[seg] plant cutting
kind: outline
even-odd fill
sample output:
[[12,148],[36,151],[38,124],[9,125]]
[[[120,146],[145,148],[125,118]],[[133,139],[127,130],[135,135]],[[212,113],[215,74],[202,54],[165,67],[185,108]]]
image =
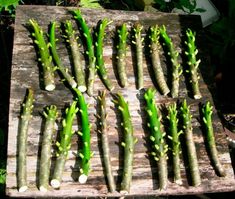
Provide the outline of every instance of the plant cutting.
[[63,172],[66,161],[68,154],[69,149],[70,151],[71,143],[71,139],[74,133],[74,131],[72,128],[73,122],[77,112],[78,112],[78,108],[76,107],[77,103],[77,101],[73,101],[71,105],[67,108],[65,112],[66,112],[65,118],[62,121],[62,129],[60,133],[60,141],[57,141],[56,144],[57,148],[58,148],[56,156],[58,156],[57,157],[53,174],[51,181],[51,183],[50,183],[52,187],[58,189],[60,186]]
[[212,122],[213,107],[211,105],[209,101],[202,107],[202,119],[205,132],[205,134],[206,142],[208,147],[210,158],[211,156],[211,161],[217,175],[221,177],[227,176],[226,175],[225,171],[220,161],[218,155],[218,151],[217,151],[215,139]]
[[108,187],[110,192],[114,192],[116,189],[116,187],[114,177],[112,171],[111,161],[110,154],[109,140],[108,135],[108,131],[106,121],[107,116],[106,109],[106,93],[105,91],[101,91],[98,97],[99,103],[99,115],[97,116],[98,118],[98,132],[99,132],[101,136],[101,140],[102,150],[104,162],[105,172],[107,179],[108,183]]
[[27,182],[27,158],[26,160],[27,152],[27,145],[28,129],[30,121],[32,117],[33,106],[34,98],[34,94],[33,90],[29,87],[26,94],[24,103],[22,105],[22,111],[20,116],[20,120],[19,127],[20,125],[18,136],[18,141],[17,145],[18,149],[17,168],[17,176],[18,190],[19,192],[23,192],[27,190],[28,189]]
[[103,55],[103,42],[105,34],[105,30],[107,26],[108,25],[112,22],[107,20],[109,19],[105,18],[99,23],[98,30],[98,31],[96,34],[97,40],[95,43],[95,47],[96,62],[97,66],[96,66],[98,73],[99,74],[102,81],[107,88],[108,90],[112,91],[114,88],[111,81],[108,77],[107,70],[105,67]]
[[63,66],[62,62],[58,53],[57,54],[56,45],[56,41],[57,41],[55,33],[56,31],[56,27],[57,25],[55,21],[52,21],[50,25],[49,36],[50,44],[50,48],[52,55],[54,61],[57,68],[68,83],[69,84],[71,88],[73,88],[77,86],[77,84],[72,76],[69,74],[68,69]]
[[169,133],[168,137],[171,141],[172,160],[173,165],[174,179],[175,183],[182,185],[182,181],[180,169],[180,157],[181,151],[180,142],[180,138],[179,140],[181,133],[183,132],[178,130],[178,114],[177,107],[176,103],[174,103],[168,107],[168,115],[167,117],[169,121]]
[[159,41],[160,31],[158,25],[157,25],[150,27],[150,37],[149,35],[150,41],[150,53],[152,64],[154,75],[156,81],[160,90],[160,91],[163,95],[167,95],[170,91],[164,77],[164,75],[161,64],[160,57],[160,45]]
[[88,108],[88,106],[83,95],[80,91],[79,89],[75,88],[74,89],[78,103],[79,110],[81,123],[81,131],[77,133],[81,136],[82,140],[82,148],[80,153],[78,154],[81,159],[80,174],[78,181],[82,184],[86,183],[91,169],[90,166],[90,160],[92,156],[91,148],[90,144],[90,135],[91,125],[89,121]]
[[168,146],[165,142],[164,138],[166,134],[162,129],[161,122],[161,117],[160,117],[158,109],[155,103],[155,94],[156,90],[150,88],[145,92],[144,97],[146,103],[146,107],[145,109],[147,114],[147,118],[148,122],[147,125],[150,130],[150,135],[149,137],[152,143],[152,154],[157,162],[158,168],[158,172],[159,186],[160,190],[163,190],[167,188],[168,180],[167,162],[168,156],[167,157]]
[[54,105],[50,105],[52,106],[47,107],[43,114],[46,119],[45,126],[43,133],[41,152],[40,164],[39,173],[39,190],[43,192],[47,191],[48,189],[50,172],[51,154],[52,137],[54,133],[54,131],[55,121],[58,115],[57,107]]
[[78,37],[78,35],[77,37],[73,28],[72,22],[70,20],[66,20],[65,24],[64,22],[65,32],[65,37],[70,47],[72,56],[73,63],[75,75],[75,78],[78,85],[77,87],[81,92],[85,92],[87,88],[86,89],[85,74],[82,65],[80,54],[79,45],[77,41]]
[[136,56],[137,74],[137,88],[139,89],[143,88],[144,84],[143,75],[143,42],[144,38],[142,38],[141,33],[143,26],[140,24],[136,24],[133,29],[134,30],[134,34],[132,43],[135,44]]
[[128,80],[126,72],[126,53],[127,47],[126,45],[128,33],[127,28],[125,23],[124,22],[120,28],[119,28],[117,32],[118,32],[118,39],[119,39],[117,47],[117,69],[119,77],[120,82],[120,86],[123,87],[127,86],[128,82]]
[[134,146],[137,141],[138,140],[134,138],[133,131],[133,126],[131,120],[128,103],[126,102],[124,98],[121,94],[117,94],[116,96],[116,100],[114,100],[114,101],[118,108],[121,114],[122,122],[121,124],[122,126],[124,136],[124,140],[121,144],[124,148],[124,162],[122,175],[121,188],[120,193],[125,194],[129,193],[132,179],[133,171],[134,148]]
[[84,18],[82,17],[81,12],[80,10],[75,10],[71,12],[74,16],[74,17],[80,26],[86,41],[86,45],[87,49],[86,53],[88,56],[89,65],[88,70],[89,68],[89,74],[87,87],[87,91],[88,95],[92,96],[93,94],[93,90],[96,73],[96,65],[95,67],[96,60],[94,52],[93,40],[92,37],[91,32]]
[[172,41],[168,34],[167,35],[166,27],[163,25],[160,29],[160,34],[163,39],[163,46],[164,44],[167,49],[165,49],[169,52],[167,53],[170,59],[171,63],[171,95],[173,98],[178,97],[179,89],[179,84],[180,76],[182,73],[181,67],[179,62],[178,59],[179,52],[176,50]]
[[182,121],[183,132],[185,136],[185,140],[187,151],[188,163],[191,176],[192,184],[194,186],[199,186],[201,183],[200,170],[199,172],[198,160],[195,145],[193,138],[193,130],[191,120],[192,116],[190,113],[190,108],[187,104],[186,100],[184,100],[180,108],[180,110]]
[[199,81],[198,68],[201,61],[200,59],[197,60],[196,56],[198,53],[198,49],[196,48],[195,41],[195,35],[197,34],[190,29],[187,29],[186,31],[187,41],[185,41],[185,42],[187,49],[185,52],[186,55],[188,59],[187,64],[189,68],[185,71],[188,73],[189,73],[190,82],[192,89],[194,99],[200,99],[202,96],[199,88],[199,84],[198,79]]
[[44,82],[45,90],[50,91],[54,90],[55,89],[55,85],[54,74],[55,68],[52,63],[52,58],[50,54],[49,47],[44,38],[44,34],[42,29],[38,24],[36,20],[32,19],[30,19],[29,22],[31,26],[33,29],[32,35],[35,39],[34,42],[38,47],[38,52],[39,56],[38,61],[42,62],[41,63],[42,68],[43,72],[43,78]]

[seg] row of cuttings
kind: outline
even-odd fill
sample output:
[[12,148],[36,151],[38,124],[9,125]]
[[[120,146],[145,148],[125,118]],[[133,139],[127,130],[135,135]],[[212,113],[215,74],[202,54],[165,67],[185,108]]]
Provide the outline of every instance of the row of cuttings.
[[[88,91],[87,92],[89,96],[93,96],[93,90],[96,73],[97,72],[106,88],[111,91],[114,87],[109,77],[103,56],[103,42],[105,35],[105,30],[110,22],[106,18],[98,22],[96,34],[92,34],[86,22],[82,16],[80,10],[72,11],[81,32],[84,37],[83,43],[85,47],[86,51],[88,66],[88,77],[86,77],[81,60],[78,37],[70,20],[65,21],[63,25],[65,41],[68,42],[72,57],[74,76],[69,72],[67,67],[64,67],[57,50],[56,43],[56,22],[51,23],[49,31],[49,42],[45,41],[43,30],[33,18],[28,21],[32,28],[32,35],[34,38],[34,42],[37,46],[39,59],[43,69],[45,90],[51,91],[55,89],[54,73],[56,69],[67,82],[69,86],[73,88],[77,87],[82,92]],[[154,73],[154,79],[161,94],[166,95],[170,94],[173,97],[178,97],[180,77],[183,71],[179,60],[179,53],[176,49],[164,26],[152,25],[148,31],[149,45],[149,50],[152,68]],[[189,29],[186,31],[185,52],[187,59],[187,69],[184,70],[189,74],[187,79],[190,83],[194,99],[200,99],[201,95],[198,84],[199,75],[198,74],[198,67],[201,60],[196,58],[198,51],[195,44],[195,32]],[[127,41],[129,32],[125,23],[124,22],[118,30],[117,53],[116,59],[119,82],[121,87],[126,87],[128,83],[128,78],[126,72],[126,61]],[[131,41],[135,45],[135,49],[137,82],[138,89],[144,88],[143,71],[143,56],[144,48],[143,41],[144,39],[142,35],[143,27],[141,24],[137,24],[132,28],[134,29]],[[161,42],[165,47],[167,56],[171,65],[170,67],[169,73],[171,85],[168,85],[161,65],[160,56],[160,49],[161,49],[160,39],[164,42]],[[93,39],[92,35],[97,35]]]
[[[193,135],[193,129],[191,121],[192,116],[190,112],[190,108],[185,99],[179,106],[175,103],[171,104],[167,107],[168,112],[167,116],[168,120],[167,127],[163,128],[163,123],[161,120],[161,115],[155,101],[155,90],[149,87],[144,94],[146,119],[146,125],[149,129],[149,135],[147,136],[151,144],[152,157],[156,160],[158,170],[159,190],[167,190],[168,178],[167,161],[168,155],[172,155],[174,179],[175,183],[182,185],[181,170],[180,172],[181,134],[185,143],[189,168],[192,181],[188,183],[194,186],[198,186],[202,183],[199,169],[198,160]],[[81,129],[78,133],[81,137],[82,141],[79,156],[81,161],[79,167],[80,174],[79,179],[79,183],[86,183],[91,169],[90,161],[92,157],[91,146],[90,124],[88,112],[89,109],[84,96],[79,89],[73,88],[74,99],[70,106],[66,109],[65,114],[62,120],[62,128],[58,139],[56,143],[57,149],[57,158],[52,172],[50,175],[50,169],[52,140],[52,136],[56,119],[58,114],[57,107],[53,105],[47,107],[44,112],[45,122],[45,128],[43,132],[42,138],[39,177],[39,191],[47,191],[50,185],[56,189],[60,189],[65,164],[71,144],[71,140],[74,133],[72,129],[73,122],[76,116],[79,116]],[[123,136],[122,144],[124,153],[123,158],[123,166],[120,193],[125,194],[129,193],[131,185],[132,179],[133,162],[135,150],[135,144],[137,140],[134,135],[134,130],[129,109],[129,105],[121,94],[115,94],[114,103],[120,113],[121,119],[121,125]],[[28,126],[32,117],[34,98],[34,93],[32,89],[28,89],[22,108],[20,125],[18,137],[17,176],[18,188],[19,192],[27,191],[27,180],[26,176],[27,170],[27,157],[26,153],[27,149],[27,136]],[[110,192],[116,191],[116,186],[112,170],[112,165],[110,160],[108,134],[106,127],[106,99],[105,91],[101,91],[98,96],[98,102],[97,107],[99,113],[97,117],[97,130],[100,134],[101,138],[102,152],[101,157],[104,157],[104,169],[107,179],[108,188]],[[208,146],[211,162],[217,175],[223,177],[227,174],[219,160],[214,137],[212,117],[213,108],[208,101],[200,108],[202,128],[205,132],[205,144]],[[167,129],[165,133],[163,129]]]

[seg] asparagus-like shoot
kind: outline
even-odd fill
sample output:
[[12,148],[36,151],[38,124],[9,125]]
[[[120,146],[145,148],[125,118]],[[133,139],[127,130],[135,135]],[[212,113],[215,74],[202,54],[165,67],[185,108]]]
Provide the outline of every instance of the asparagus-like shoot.
[[216,148],[215,138],[214,135],[212,122],[212,118],[213,108],[210,103],[209,100],[202,108],[202,118],[204,126],[205,132],[205,136],[209,151],[210,156],[211,158],[212,164],[218,176],[223,177],[226,175],[225,171],[219,160],[218,156],[218,152]]
[[107,25],[111,23],[106,17],[105,19],[103,19],[99,25],[99,28],[97,34],[97,40],[95,44],[96,50],[95,48],[96,60],[97,66],[96,66],[98,73],[99,74],[102,81],[107,88],[108,90],[112,91],[114,88],[111,81],[108,77],[106,68],[105,67],[103,55],[103,41],[105,34],[105,30],[107,26]]
[[55,68],[52,64],[52,57],[50,56],[49,47],[46,42],[44,38],[44,34],[42,29],[34,19],[30,19],[29,22],[30,23],[32,27],[34,32],[33,31],[32,36],[35,38],[34,42],[38,47],[39,58],[38,60],[39,62],[40,60],[43,71],[43,75],[45,90],[50,91],[54,90],[55,88],[54,74]]
[[199,84],[198,82],[199,78],[198,71],[198,67],[201,61],[200,59],[196,60],[196,56],[198,53],[198,49],[196,48],[195,41],[195,35],[197,34],[190,29],[189,28],[186,32],[187,40],[185,43],[187,47],[187,49],[185,53],[188,58],[188,62],[187,63],[189,67],[186,71],[186,72],[190,74],[190,81],[192,88],[193,95],[194,99],[199,99],[202,97],[199,88]]
[[122,119],[122,123],[121,123],[123,130],[124,136],[124,140],[121,144],[124,148],[124,161],[122,177],[121,188],[120,193],[125,194],[129,193],[132,179],[133,171],[133,166],[134,150],[134,146],[137,141],[138,140],[134,138],[133,131],[133,126],[131,120],[128,103],[126,102],[124,98],[121,94],[117,94],[115,102],[121,114]]
[[168,112],[169,112],[167,117],[169,121],[169,133],[168,137],[171,141],[172,144],[171,147],[173,157],[172,158],[173,164],[174,180],[177,184],[181,185],[182,184],[182,180],[180,170],[180,154],[181,152],[179,136],[182,134],[182,131],[178,131],[178,113],[176,105],[176,103],[173,104],[168,107]]
[[76,88],[73,89],[75,90],[79,108],[81,123],[81,132],[78,132],[79,136],[80,134],[82,138],[82,149],[80,153],[78,155],[80,156],[81,160],[81,167],[80,171],[81,175],[79,177],[79,182],[83,184],[86,183],[90,170],[90,160],[92,156],[92,155],[90,147],[90,132],[91,126],[89,122],[88,107],[88,106],[82,93]]
[[151,58],[155,79],[161,92],[163,95],[167,95],[170,91],[164,77],[164,75],[161,64],[160,59],[160,51],[159,53],[160,47],[159,39],[160,35],[160,31],[158,25],[156,25],[151,27],[150,28],[150,37],[149,35],[150,41],[150,48]]
[[72,88],[76,87],[77,85],[77,84],[71,75],[69,74],[68,69],[66,69],[63,65],[59,55],[58,54],[56,48],[56,41],[59,39],[56,39],[55,31],[56,27],[56,22],[54,21],[52,22],[51,22],[49,34],[50,46],[51,51],[54,62],[56,64],[57,68],[68,83],[71,87]]
[[155,90],[150,88],[151,89],[148,89],[144,95],[144,98],[146,102],[146,110],[148,121],[147,126],[149,127],[150,131],[150,139],[153,143],[152,147],[153,151],[152,154],[157,162],[158,168],[159,187],[161,191],[162,190],[167,188],[168,181],[167,160],[168,159],[167,155],[168,147],[164,139],[166,133],[162,131],[161,122],[161,118],[158,112],[159,112],[157,106],[156,107],[154,96],[155,98]]
[[103,152],[104,165],[108,183],[109,190],[110,192],[114,192],[116,189],[116,187],[112,171],[112,169],[110,157],[109,143],[107,127],[106,120],[107,116],[106,109],[106,103],[105,96],[106,94],[104,90],[102,93],[101,91],[98,97],[99,101],[99,113],[98,118],[99,120],[98,125],[99,123],[98,132],[100,133],[101,137],[102,152]]
[[93,95],[93,89],[96,73],[96,58],[95,58],[93,42],[92,36],[89,28],[86,22],[82,16],[80,10],[76,10],[72,12],[75,18],[81,27],[81,29],[86,40],[87,51],[86,54],[88,55],[89,61],[89,75],[88,79],[87,92],[89,96]]
[[134,41],[131,42],[134,44],[135,44],[136,55],[137,73],[137,88],[139,89],[143,88],[144,84],[143,75],[143,44],[142,44],[144,39],[141,35],[141,30],[142,32],[143,26],[140,24],[136,24],[134,27]]
[[51,152],[52,138],[54,131],[54,129],[55,121],[58,115],[57,108],[55,105],[50,105],[52,106],[47,107],[43,114],[46,119],[45,126],[43,134],[42,143],[40,164],[39,175],[39,190],[42,191],[47,191],[49,183],[50,170],[51,156]]
[[119,77],[121,87],[125,87],[128,83],[128,81],[126,71],[126,53],[127,47],[126,45],[128,33],[127,28],[125,23],[124,22],[118,31],[118,39],[119,39],[117,47],[117,57],[116,55],[117,61],[117,69]]
[[22,112],[20,118],[20,125],[18,137],[18,150],[17,169],[17,176],[18,188],[19,192],[23,192],[27,190],[28,189],[27,182],[27,162],[26,158],[27,152],[27,144],[28,128],[30,120],[31,120],[33,108],[34,95],[33,90],[29,88],[26,95],[25,100],[25,101],[22,105]]
[[192,184],[193,186],[197,186],[201,184],[201,180],[198,163],[197,155],[195,145],[193,138],[193,130],[191,122],[192,115],[190,114],[190,110],[188,105],[187,104],[186,100],[184,100],[180,108],[182,120],[183,130],[185,137],[185,141],[187,149],[187,153],[189,168],[191,176]]
[[166,46],[171,63],[172,67],[171,69],[172,73],[171,82],[171,96],[175,98],[176,97],[178,97],[179,89],[179,82],[180,76],[182,73],[181,67],[179,61],[178,62],[178,57],[179,53],[178,52],[175,48],[173,43],[171,39],[168,35],[166,31],[166,29],[164,25],[160,28],[160,34],[163,39],[164,43],[165,47]]
[[71,140],[73,133],[74,135],[74,131],[72,128],[73,122],[77,112],[78,112],[78,108],[76,107],[77,103],[77,101],[74,101],[69,108],[66,109],[66,113],[65,117],[62,122],[62,130],[60,133],[60,141],[56,142],[56,146],[58,147],[57,156],[53,176],[51,182],[51,186],[54,188],[59,188],[61,183],[62,176],[64,168],[68,154],[69,149],[70,151],[71,144]]
[[66,20],[65,24],[64,22],[65,32],[65,37],[70,47],[73,61],[74,70],[75,74],[75,78],[78,85],[78,89],[82,92],[85,92],[86,90],[85,74],[84,73],[81,60],[79,46],[78,41],[77,43],[78,35],[77,37],[73,28],[72,22],[68,20]]

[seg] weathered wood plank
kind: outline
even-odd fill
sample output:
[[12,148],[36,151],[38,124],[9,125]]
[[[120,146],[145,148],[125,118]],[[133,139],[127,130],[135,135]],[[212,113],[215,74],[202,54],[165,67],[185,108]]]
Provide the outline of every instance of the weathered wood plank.
[[[227,144],[220,119],[215,111],[213,115],[217,146],[220,159],[226,169],[227,177],[221,178],[216,176],[207,155],[200,125],[198,108],[200,103],[209,100],[213,103],[216,99],[213,92],[213,80],[209,68],[209,62],[207,57],[204,53],[202,36],[200,36],[200,19],[196,16],[181,16],[176,14],[160,13],[156,14],[144,12],[132,12],[109,10],[96,10],[82,9],[82,13],[90,27],[94,27],[100,19],[106,17],[113,21],[107,30],[104,53],[106,66],[115,88],[114,93],[119,92],[123,94],[129,103],[135,135],[139,141],[135,147],[133,179],[130,196],[171,195],[193,194],[235,190],[235,181]],[[178,99],[173,99],[169,97],[164,97],[157,93],[156,100],[159,105],[168,104],[172,102],[186,98],[191,107],[191,111],[193,115],[194,136],[199,160],[199,167],[202,178],[202,185],[196,188],[189,186],[184,161],[181,162],[181,170],[184,178],[182,187],[172,183],[172,168],[169,163],[169,188],[164,191],[158,191],[158,185],[156,165],[149,160],[148,149],[145,139],[148,133],[145,126],[145,117],[143,103],[143,92],[136,90],[136,82],[134,74],[134,61],[130,46],[128,47],[127,60],[127,71],[130,85],[126,88],[120,88],[116,79],[115,64],[116,50],[114,46],[114,38],[117,26],[124,22],[128,23],[128,29],[137,22],[143,23],[146,31],[149,26],[157,23],[166,25],[169,34],[180,52],[182,48],[182,35],[188,26],[198,31],[198,38],[199,56],[202,60],[200,67],[201,74],[200,87],[204,97],[200,100],[194,100],[189,97],[185,81],[183,75],[180,84],[180,93]],[[16,15],[12,68],[9,122],[7,180],[7,195],[14,197],[92,197],[121,196],[118,192],[111,194],[107,193],[107,188],[100,156],[99,139],[96,129],[96,119],[94,115],[96,111],[96,98],[85,96],[89,104],[89,115],[90,121],[93,125],[91,133],[92,150],[96,153],[91,161],[92,171],[86,185],[80,185],[76,180],[79,168],[73,168],[76,164],[76,157],[72,154],[77,152],[79,145],[77,145],[78,136],[73,137],[71,150],[65,168],[61,190],[51,190],[46,193],[40,193],[37,188],[40,148],[43,121],[40,114],[45,106],[53,104],[57,105],[59,110],[63,110],[65,106],[71,102],[73,97],[69,89],[60,82],[60,78],[56,75],[56,90],[52,92],[43,91],[40,87],[39,80],[39,72],[36,53],[27,29],[26,24],[30,18],[35,18],[46,32],[51,19],[60,22],[73,18],[68,11],[74,8],[35,6],[18,6]],[[18,193],[16,179],[17,136],[18,132],[20,105],[29,86],[35,90],[35,106],[31,123],[29,129],[27,162],[28,172],[29,190],[24,193]],[[122,166],[122,152],[120,144],[122,137],[120,130],[119,115],[114,107],[111,94],[107,94],[107,110],[109,114],[107,121],[109,128],[111,159],[115,177],[118,182]],[[60,40],[58,44],[58,49],[64,64],[70,69],[71,65],[66,47],[59,33]],[[149,72],[148,52],[144,58],[144,88],[153,87],[153,85]],[[98,77],[95,82],[95,97],[99,90],[105,89]],[[160,57],[166,74],[167,70],[164,53]],[[52,155],[52,170],[55,160],[55,149]],[[59,120],[56,127],[57,134],[61,127]],[[75,121],[73,128],[77,130],[80,126]],[[77,24],[73,21],[74,25],[77,30]],[[83,46],[80,51],[84,53]],[[85,66],[84,56],[83,61]]]

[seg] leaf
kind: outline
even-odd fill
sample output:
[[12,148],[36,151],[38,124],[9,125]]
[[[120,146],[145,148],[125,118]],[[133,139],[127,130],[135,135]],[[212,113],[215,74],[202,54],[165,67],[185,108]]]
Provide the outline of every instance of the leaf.
[[206,9],[202,8],[196,8],[195,11],[202,13],[202,12],[206,12]]
[[102,8],[102,7],[99,2],[101,1],[99,0],[80,0],[80,5],[81,7],[92,8]]

